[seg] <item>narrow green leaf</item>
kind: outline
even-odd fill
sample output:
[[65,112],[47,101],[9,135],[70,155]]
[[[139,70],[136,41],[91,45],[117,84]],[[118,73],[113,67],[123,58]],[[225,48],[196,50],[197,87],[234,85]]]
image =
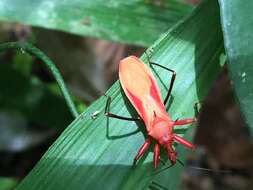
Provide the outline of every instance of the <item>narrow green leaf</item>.
[[225,45],[228,61],[228,65],[229,71],[241,110],[248,126],[249,126],[251,131],[251,135],[253,135],[253,70],[252,63],[253,57],[253,34],[252,36],[253,22],[252,12],[253,8],[253,1],[227,0],[219,0],[220,4],[221,16],[223,31],[225,41]]
[[14,22],[64,31],[75,34],[128,43],[145,46],[149,45],[157,39],[161,33],[166,32],[166,30],[186,15],[191,12],[192,8],[188,5],[172,0],[158,2],[146,0],[112,0],[108,1],[98,0],[73,0],[69,1],[57,0],[12,0],[11,2],[8,0],[0,0],[0,20]]
[[[19,190],[32,189],[73,189],[77,190],[84,189],[106,189],[110,190],[129,189],[147,189],[150,185],[154,187],[156,183],[171,189],[175,189],[180,179],[180,173],[183,168],[179,163],[167,170],[155,176],[152,164],[152,146],[150,152],[141,159],[136,168],[132,168],[132,163],[133,159],[145,138],[145,127],[140,123],[130,122],[114,119],[107,119],[103,112],[105,105],[106,97],[102,97],[94,103],[68,127],[52,146],[33,170],[23,181],[17,189]],[[173,119],[190,117],[194,115],[193,104],[204,98],[217,75],[221,67],[219,59],[223,49],[222,44],[222,36],[220,28],[218,3],[214,0],[204,1],[204,2],[191,16],[161,37],[147,52],[152,56],[151,60],[173,69],[177,72],[177,78],[175,82],[175,86],[172,91],[173,98],[171,104],[168,108]],[[110,111],[121,115],[128,116],[136,114],[121,90],[117,81],[106,94],[113,98]],[[170,79],[167,71],[155,67],[156,76],[164,96],[166,92],[166,87],[162,84],[167,84]],[[180,145],[176,147],[180,159],[184,161],[186,154],[186,149]],[[92,119],[91,114],[100,112],[96,119]],[[191,137],[192,130],[188,130],[187,138]],[[147,64],[147,58],[142,58]],[[182,130],[175,131],[183,134]],[[141,129],[142,133],[137,129]]]

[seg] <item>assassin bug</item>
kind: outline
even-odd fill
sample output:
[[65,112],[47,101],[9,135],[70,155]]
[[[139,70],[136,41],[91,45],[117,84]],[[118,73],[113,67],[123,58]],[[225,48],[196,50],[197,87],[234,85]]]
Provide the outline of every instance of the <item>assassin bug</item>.
[[192,118],[173,121],[167,112],[165,106],[169,99],[176,76],[176,72],[159,64],[153,63],[149,61],[150,65],[158,66],[172,73],[172,75],[168,91],[164,101],[163,101],[156,81],[153,75],[146,65],[138,58],[134,56],[129,56],[120,61],[119,68],[119,79],[123,90],[127,97],[130,101],[136,110],[139,115],[139,118],[131,118],[119,116],[115,114],[109,112],[109,105],[112,98],[108,97],[105,110],[105,115],[109,117],[126,120],[135,121],[143,121],[146,127],[148,137],[140,148],[137,154],[134,159],[134,164],[138,161],[143,154],[147,151],[152,141],[155,141],[154,149],[153,164],[154,168],[157,168],[160,157],[160,146],[164,147],[167,153],[168,158],[171,162],[171,166],[175,164],[177,159],[177,152],[173,148],[173,142],[175,141],[181,144],[190,149],[194,149],[194,145],[192,143],[177,135],[173,131],[173,127],[179,125],[184,125],[192,123],[196,121],[196,118]]

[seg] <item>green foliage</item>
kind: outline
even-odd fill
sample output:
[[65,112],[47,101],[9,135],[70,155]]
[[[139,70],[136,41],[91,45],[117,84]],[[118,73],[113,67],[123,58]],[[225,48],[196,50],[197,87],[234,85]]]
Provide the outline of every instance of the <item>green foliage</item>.
[[[71,114],[64,102],[63,97],[53,94],[51,90],[35,76],[31,75],[31,71],[34,58],[25,51],[31,52],[35,51],[43,61],[47,62],[49,67],[55,67],[50,65],[50,60],[42,54],[41,55],[39,50],[28,44],[15,43],[0,44],[0,50],[5,50],[5,48],[16,48],[19,50],[14,55],[13,60],[8,63],[4,63],[0,64],[0,121],[1,125],[0,134],[0,151],[19,152],[32,147],[44,141],[58,130],[66,127],[72,120]],[[62,85],[60,90],[64,90],[64,85]],[[53,76],[57,77],[57,73]],[[58,77],[58,81],[62,78]],[[52,72],[58,72],[56,70]]]
[[28,52],[33,55],[34,55],[44,63],[48,68],[51,72],[57,82],[60,89],[71,112],[74,117],[78,117],[78,113],[76,109],[69,93],[67,89],[60,73],[53,62],[52,61],[52,60],[41,51],[37,48],[30,44],[26,43],[12,42],[8,42],[10,43],[4,43],[0,44],[0,52],[9,49],[16,49],[21,51],[22,52]]
[[10,178],[0,177],[0,190],[12,190],[17,184],[17,180],[16,180],[12,178]]
[[240,104],[240,107],[246,122],[249,127],[251,131],[251,135],[253,135],[253,69],[252,65],[253,55],[253,46],[252,48],[253,40],[252,32],[253,24],[253,19],[252,15],[253,1],[241,1],[237,0],[231,1],[219,0],[220,2],[221,17],[224,37],[225,41],[225,45],[228,61],[228,65],[229,71],[238,100]]
[[[0,65],[0,85],[1,89],[0,96],[0,103],[1,111],[6,110],[15,110],[23,114],[25,118],[31,122],[37,123],[44,127],[48,126],[58,128],[63,128],[65,124],[70,122],[72,118],[70,113],[62,98],[54,95],[45,87],[45,85],[38,81],[31,80],[30,78],[24,76],[20,73],[7,65]],[[54,105],[52,106],[49,110],[49,105]]]
[[[144,141],[145,137],[145,127],[140,123],[130,122],[114,119],[109,120],[104,116],[103,112],[107,98],[103,96],[95,102],[69,126],[50,148],[33,170],[23,181],[18,187],[17,190],[30,189],[73,189],[77,190],[82,189],[146,189],[151,186],[155,187],[155,183],[166,187],[170,189],[175,189],[180,180],[179,175],[183,168],[178,164],[171,168],[159,174],[155,175],[152,165],[152,150],[140,160],[136,168],[132,168],[132,161],[138,149]],[[173,69],[177,72],[177,78],[172,93],[173,98],[168,109],[173,119],[180,118],[190,117],[194,115],[193,104],[204,98],[220,70],[221,66],[224,62],[220,57],[223,50],[223,43],[219,20],[219,9],[216,1],[210,0],[205,2],[189,17],[167,32],[148,49],[148,53],[153,61]],[[136,114],[132,107],[121,90],[118,81],[106,93],[113,98],[110,111],[121,115],[128,116]],[[154,72],[160,74],[155,76],[157,79],[163,95],[165,95],[167,89],[165,85],[169,81],[167,72],[159,68],[155,68]],[[181,145],[176,147],[180,159],[184,161],[187,151]],[[186,134],[184,129],[190,128],[188,127],[176,130],[176,132],[189,139],[192,133],[191,127]],[[97,118],[93,119],[91,117],[94,112],[99,112]],[[147,63],[146,57],[142,57],[142,60]]]
[[21,71],[19,72],[23,74],[23,75],[28,77],[30,75],[32,67],[33,61],[33,57],[31,55],[24,53],[26,52],[18,51],[15,56],[13,61],[14,67],[16,70]]
[[[176,189],[180,179],[180,174],[183,168],[178,164],[167,170],[155,175],[152,165],[152,150],[141,159],[136,168],[132,168],[132,161],[138,149],[145,140],[145,126],[141,123],[129,122],[106,118],[103,113],[106,97],[102,97],[95,102],[68,127],[47,152],[33,170],[21,183],[17,189],[76,189],[139,189],[158,188],[157,184],[170,189]],[[71,33],[145,46],[149,45],[162,33],[192,10],[192,8],[174,0],[162,1],[143,0],[117,1],[103,1],[99,0],[89,1],[73,0],[75,1],[45,0],[36,1],[28,0],[15,0],[10,3],[6,0],[2,0],[0,4],[0,19],[7,21],[15,21],[36,26],[66,31]],[[194,116],[193,104],[203,100],[224,63],[222,32],[220,26],[219,8],[216,0],[205,0],[189,17],[181,21],[157,40],[147,51],[153,61],[177,71],[177,77],[168,109],[173,119]],[[247,123],[253,133],[252,121],[253,116],[252,95],[253,70],[250,64],[253,54],[253,50],[250,45],[253,40],[251,33],[252,17],[250,17],[253,3],[236,0],[232,1],[219,0],[222,24],[229,69],[239,103]],[[118,81],[106,93],[113,98],[110,111],[125,116],[135,116],[136,113],[121,90]],[[25,89],[32,89],[37,82],[26,84],[23,79],[29,73],[30,65],[22,69],[22,76],[6,72],[0,78],[10,74],[9,83],[20,83],[16,89],[6,89],[10,91],[4,95],[15,93],[16,97],[7,97],[9,107],[14,100],[19,106]],[[61,88],[66,88],[56,68],[51,65],[52,61],[37,49],[28,44],[8,43],[0,46],[0,51],[9,48],[22,49],[39,55],[41,59],[47,62],[55,75]],[[166,92],[166,85],[169,80],[167,72],[159,68],[154,68],[154,73],[164,96]],[[195,127],[186,126],[175,129],[175,132],[191,140]],[[67,91],[62,91],[74,116],[79,115]],[[48,107],[39,106],[33,113],[46,113],[52,116],[52,120],[58,120],[52,112],[48,111]],[[175,147],[178,152],[180,160],[184,160],[187,154],[185,148],[180,145]],[[17,55],[15,67],[20,68],[19,62],[23,62]],[[142,60],[147,64],[147,58],[143,55]],[[94,113],[99,113],[95,119],[91,117]],[[6,91],[2,87],[0,97]],[[16,76],[18,81],[14,81],[12,75]],[[30,58],[28,57],[23,61],[30,62]],[[31,93],[31,101],[36,96]],[[48,102],[51,98],[47,97],[44,101]],[[44,102],[38,99],[34,102]],[[164,153],[161,158],[166,159]],[[159,169],[164,168],[161,164]]]
[[0,5],[0,20],[25,24],[59,30],[76,34],[99,38],[121,42],[145,46],[151,45],[159,36],[162,33],[186,15],[192,10],[192,7],[174,0],[160,1],[161,3],[151,0],[112,0],[108,1],[98,0],[73,0],[69,1],[55,0],[12,0],[10,4],[10,0],[1,0]]

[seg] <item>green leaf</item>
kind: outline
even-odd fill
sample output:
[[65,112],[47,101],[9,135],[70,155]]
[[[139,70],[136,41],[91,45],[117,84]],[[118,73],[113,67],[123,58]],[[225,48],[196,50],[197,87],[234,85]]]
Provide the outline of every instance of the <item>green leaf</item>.
[[4,177],[0,177],[0,190],[10,190],[14,188],[17,184],[18,183],[16,179],[12,178]]
[[12,0],[11,2],[8,0],[1,0],[0,5],[0,20],[14,22],[64,31],[76,34],[127,43],[146,46],[151,44],[158,38],[160,34],[164,32],[170,27],[186,15],[191,12],[192,8],[191,6],[173,0],[161,1],[160,5],[151,0],[112,0],[108,1],[98,0],[74,0],[70,1],[54,0]]
[[[106,101],[106,97],[103,96],[95,102],[69,126],[51,147],[32,171],[22,182],[17,189],[19,190],[32,189],[73,189],[77,190],[84,189],[107,189],[111,190],[126,189],[147,189],[150,185],[153,186],[157,183],[170,189],[175,189],[180,180],[180,174],[183,168],[179,163],[171,168],[155,176],[152,164],[152,146],[150,152],[143,157],[138,163],[136,168],[132,168],[133,159],[145,138],[145,127],[140,123],[130,122],[114,119],[108,119],[103,113]],[[219,20],[219,12],[218,3],[213,0],[209,0],[202,3],[190,17],[180,23],[175,27],[160,38],[148,51],[152,61],[161,64],[170,68],[177,72],[177,78],[175,82],[175,86],[172,91],[173,100],[168,109],[173,119],[191,117],[194,115],[194,103],[202,100],[209,90],[213,82],[217,76],[224,61],[219,59],[223,49],[223,43]],[[113,98],[110,111],[124,116],[137,115],[121,90],[117,81],[106,94]],[[170,79],[168,72],[159,68],[153,68],[158,75],[154,75],[158,80],[163,96],[166,92],[166,88],[163,84],[167,84]],[[184,161],[186,154],[186,149],[180,145],[176,147],[180,159]],[[189,139],[192,133],[192,126],[185,137]],[[99,112],[96,119],[92,119],[91,114]],[[142,57],[146,64],[148,59]]]
[[221,17],[226,51],[227,55],[229,72],[232,80],[233,84],[240,106],[242,112],[246,122],[249,127],[251,131],[251,135],[253,135],[253,70],[252,64],[253,56],[253,35],[252,37],[253,21],[252,13],[253,7],[253,1],[249,1],[231,0],[230,1],[220,0]]

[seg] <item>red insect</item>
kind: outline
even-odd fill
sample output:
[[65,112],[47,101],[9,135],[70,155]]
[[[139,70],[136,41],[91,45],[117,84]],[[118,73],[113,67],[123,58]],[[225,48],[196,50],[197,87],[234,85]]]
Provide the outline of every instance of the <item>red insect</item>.
[[183,125],[192,123],[197,120],[194,118],[178,120],[173,121],[169,115],[166,111],[165,105],[169,98],[174,82],[176,75],[175,71],[172,70],[160,65],[150,62],[151,65],[155,65],[172,72],[172,76],[168,92],[163,103],[161,95],[156,81],[150,70],[148,68],[141,60],[134,56],[130,56],[120,61],[119,68],[119,79],[122,87],[126,95],[138,113],[141,118],[129,118],[116,115],[108,112],[110,99],[109,97],[106,105],[105,114],[110,117],[121,119],[130,120],[142,120],[145,124],[148,135],[148,137],[144,143],[139,150],[137,154],[134,159],[134,163],[147,151],[152,141],[156,141],[154,148],[154,152],[153,161],[154,168],[157,168],[160,155],[160,146],[164,147],[167,153],[169,159],[172,165],[176,164],[177,156],[177,152],[173,149],[172,145],[174,141],[182,144],[188,148],[193,149],[194,145],[190,142],[177,135],[173,131],[173,127],[177,125]]

